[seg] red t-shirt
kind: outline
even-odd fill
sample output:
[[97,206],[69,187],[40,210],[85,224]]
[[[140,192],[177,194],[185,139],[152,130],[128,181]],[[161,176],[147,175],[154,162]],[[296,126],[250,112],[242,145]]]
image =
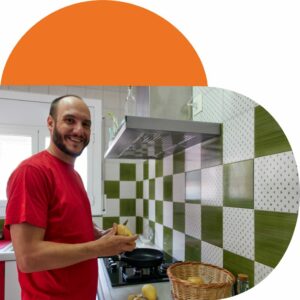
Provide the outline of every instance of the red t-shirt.
[[[6,226],[25,222],[45,229],[45,240],[61,243],[81,243],[90,241],[94,239],[94,235],[90,204],[80,176],[72,166],[56,158],[46,151],[42,151],[21,163],[11,176],[8,183],[7,192],[8,200],[6,212]],[[52,299],[59,300],[95,300],[96,295],[98,274],[97,259],[92,259],[68,267],[46,271],[27,273],[19,272],[19,281],[22,288],[22,300],[48,300]]]

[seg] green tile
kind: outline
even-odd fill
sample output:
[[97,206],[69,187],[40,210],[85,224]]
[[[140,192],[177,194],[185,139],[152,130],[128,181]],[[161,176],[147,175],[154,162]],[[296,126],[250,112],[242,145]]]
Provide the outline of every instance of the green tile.
[[177,153],[173,155],[173,170],[174,174],[183,173],[185,170],[185,152],[183,151],[178,153]]
[[201,241],[187,235],[185,237],[185,260],[188,261],[201,261]]
[[153,233],[153,237],[152,237],[151,241],[154,245],[155,241],[155,222],[151,221],[149,221],[149,228],[151,228]]
[[184,233],[185,231],[185,203],[180,203],[174,202],[173,205],[173,229]]
[[155,179],[150,179],[149,182],[149,199],[154,200],[155,200]]
[[223,152],[222,135],[221,137],[217,137],[201,143],[201,168],[208,168],[214,166],[221,165],[223,162]]
[[224,179],[223,177],[224,185],[224,206],[230,207],[247,208],[254,208],[254,162],[253,159],[224,165],[223,171]]
[[145,162],[144,160],[143,167],[143,179],[145,180],[149,178],[149,163],[147,159]]
[[172,255],[173,243],[173,233],[171,228],[164,226],[163,229],[163,250],[169,254],[170,255]]
[[229,271],[235,276],[240,273],[247,274],[249,277],[249,283],[250,287],[254,287],[254,261],[250,260],[246,258],[230,252],[225,250],[223,250],[223,267]]
[[173,197],[173,179],[172,175],[168,175],[168,176],[163,177],[163,190],[164,200],[167,201],[172,201]]
[[137,181],[136,184],[136,198],[138,199],[142,199],[143,197],[143,181]]
[[144,218],[148,218],[149,212],[149,201],[146,199],[144,199],[143,202],[143,216]]
[[201,209],[201,234],[202,240],[212,244],[219,247],[222,247],[223,243],[223,211],[222,207],[210,206],[202,206]]
[[155,215],[156,213],[155,219],[156,217],[155,221],[160,224],[163,224],[163,202],[161,201],[155,201]]
[[120,197],[120,182],[118,181],[104,181],[104,193],[105,193],[107,198],[111,198],[116,199]]
[[288,246],[295,228],[297,218],[297,214],[275,212],[259,211],[255,211],[255,260],[261,263],[269,266],[274,268],[278,263],[281,259],[285,252]]
[[120,163],[120,180],[123,181],[135,181],[136,179],[136,164],[134,163]]
[[103,217],[103,229],[107,229],[112,227],[113,225],[113,223],[119,224],[120,222],[119,217]]
[[136,199],[120,199],[120,216],[135,216],[136,214]]
[[136,234],[142,234],[143,232],[143,218],[139,216],[137,217],[136,218]]
[[155,177],[162,177],[163,175],[163,160],[161,159],[157,159],[155,162]]
[[286,136],[280,126],[272,116],[261,106],[257,106],[255,109],[255,157],[257,157],[279,153],[288,151],[292,150]]

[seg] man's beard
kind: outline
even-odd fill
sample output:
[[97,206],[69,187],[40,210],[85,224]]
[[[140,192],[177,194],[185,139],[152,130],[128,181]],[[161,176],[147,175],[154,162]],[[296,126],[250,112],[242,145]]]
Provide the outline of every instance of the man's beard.
[[85,148],[89,143],[89,139],[84,139],[83,147],[82,148],[79,152],[75,152],[71,151],[65,146],[62,134],[61,135],[57,129],[56,125],[54,126],[53,135],[53,141],[56,146],[64,153],[70,156],[75,158],[81,155],[81,154]]

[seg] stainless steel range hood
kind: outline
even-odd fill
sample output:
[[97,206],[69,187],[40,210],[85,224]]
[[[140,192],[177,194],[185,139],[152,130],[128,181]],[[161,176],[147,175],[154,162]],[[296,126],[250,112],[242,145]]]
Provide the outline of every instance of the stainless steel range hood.
[[181,151],[187,148],[210,139],[221,135],[221,124],[217,123],[210,123],[193,121],[175,120],[155,118],[130,116],[125,116],[124,122],[120,127],[113,141],[105,154],[104,158],[109,159],[119,159],[123,158],[132,159],[160,159],[164,157]]

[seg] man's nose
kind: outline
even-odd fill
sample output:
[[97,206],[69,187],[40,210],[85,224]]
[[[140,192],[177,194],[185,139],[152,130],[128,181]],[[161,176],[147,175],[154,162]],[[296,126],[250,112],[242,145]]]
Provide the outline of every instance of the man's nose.
[[84,129],[83,125],[79,122],[78,122],[74,125],[73,130],[73,132],[79,135],[83,134],[84,130]]

